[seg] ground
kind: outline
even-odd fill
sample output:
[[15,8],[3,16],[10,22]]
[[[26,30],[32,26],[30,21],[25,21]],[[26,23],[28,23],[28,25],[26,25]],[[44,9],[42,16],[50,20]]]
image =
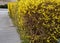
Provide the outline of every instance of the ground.
[[16,27],[12,24],[11,20],[8,15],[8,10],[6,9],[0,9],[0,43],[20,43],[21,42],[18,34],[16,30]]

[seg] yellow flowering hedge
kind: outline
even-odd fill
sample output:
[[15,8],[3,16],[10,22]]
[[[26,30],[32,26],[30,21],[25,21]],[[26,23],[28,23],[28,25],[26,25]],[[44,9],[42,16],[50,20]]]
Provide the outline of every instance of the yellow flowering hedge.
[[[58,39],[60,38],[60,1],[58,0],[47,0],[49,1],[45,0],[20,0],[20,1],[16,3],[18,4],[11,5],[13,6],[15,7],[12,7],[10,6],[11,7],[7,7],[9,8],[10,15],[11,17],[14,21],[16,25],[18,28],[18,33],[20,34],[22,41],[23,39],[22,43],[58,43]],[[11,4],[8,4],[8,6],[9,6]],[[14,14],[14,12],[15,12],[15,13]],[[13,19],[13,18],[14,18],[15,19]]]
[[15,17],[17,14],[17,3],[15,2],[9,2],[8,5],[8,9],[10,18],[11,18],[14,23],[15,25],[16,23],[16,17]]

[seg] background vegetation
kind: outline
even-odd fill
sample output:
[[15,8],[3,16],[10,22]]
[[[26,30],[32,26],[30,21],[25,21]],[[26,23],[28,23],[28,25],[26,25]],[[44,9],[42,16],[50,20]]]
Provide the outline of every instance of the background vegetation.
[[0,8],[7,8],[7,4],[3,5],[0,5]]

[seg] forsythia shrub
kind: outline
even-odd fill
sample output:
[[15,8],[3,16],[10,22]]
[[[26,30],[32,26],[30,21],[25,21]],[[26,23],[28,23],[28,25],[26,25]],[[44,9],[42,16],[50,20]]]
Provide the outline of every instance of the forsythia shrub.
[[9,2],[8,5],[8,9],[10,18],[12,18],[12,20],[14,23],[15,25],[16,23],[16,17],[15,17],[17,14],[17,3],[15,2]]
[[[16,8],[17,9],[17,11],[14,9],[14,7],[17,7],[15,6],[12,8],[11,9],[14,9],[14,10],[11,11],[13,13],[13,15],[11,14],[11,16],[15,15],[13,18],[15,18],[14,21],[17,21],[15,22],[17,25],[16,25],[18,27],[18,31],[21,36],[21,38],[23,40],[22,43],[58,43],[58,40],[60,38],[60,2],[54,0],[49,0],[47,1],[47,0],[20,0],[19,2],[17,2],[17,6],[18,8]],[[15,11],[15,13],[13,13]],[[10,10],[10,8],[9,9]],[[13,12],[12,11],[13,11]],[[16,14],[17,13],[17,14]]]

